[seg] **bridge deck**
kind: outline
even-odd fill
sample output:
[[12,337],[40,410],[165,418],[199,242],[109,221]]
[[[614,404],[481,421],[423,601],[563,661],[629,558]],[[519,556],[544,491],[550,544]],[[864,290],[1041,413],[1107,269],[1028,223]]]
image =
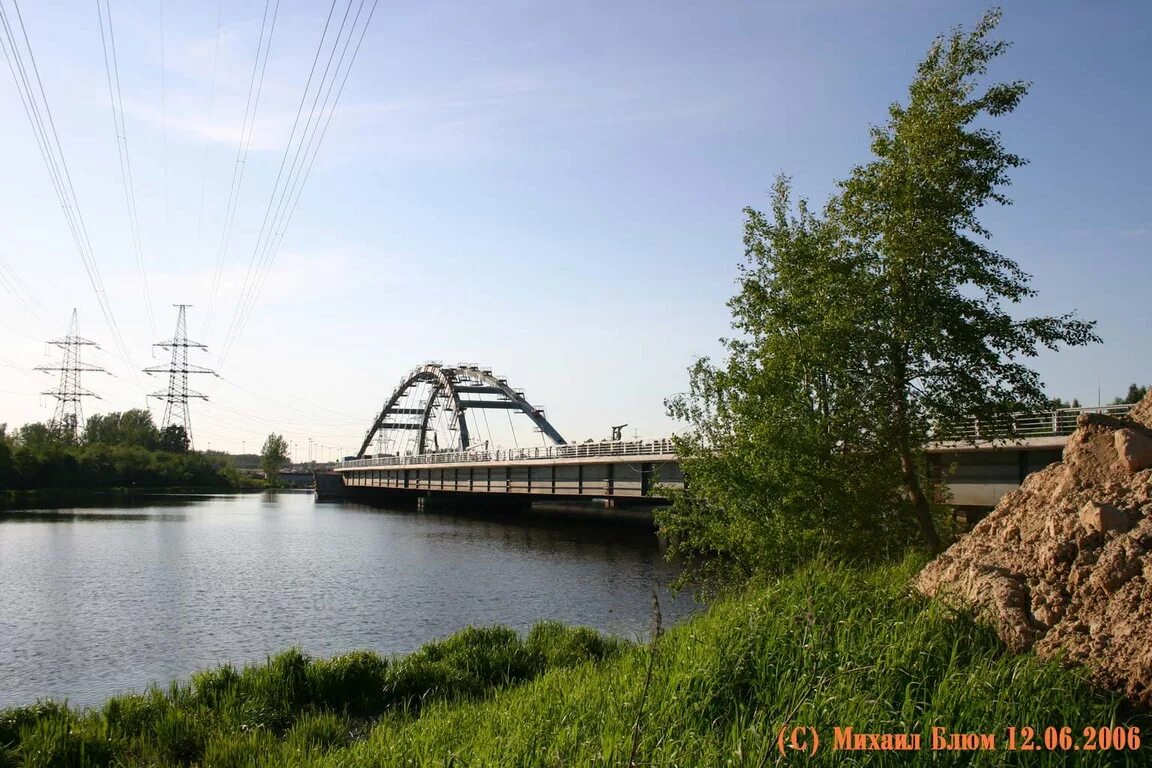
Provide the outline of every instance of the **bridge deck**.
[[[400,491],[546,496],[639,498],[647,496],[659,484],[675,488],[683,486],[683,477],[671,439],[648,441],[610,441],[507,450],[434,453],[410,456],[378,456],[336,463],[332,468],[349,488],[374,488]],[[959,439],[939,441],[928,447],[929,461],[948,476],[952,503],[962,506],[994,506],[1005,494],[1017,488],[1027,475],[1057,460],[1081,413],[1092,412],[1121,415],[1132,407],[1125,405],[1098,408],[1066,409],[1040,414],[1020,414],[1012,417],[1013,438],[994,440],[982,439],[980,423],[965,424],[952,431]]]
[[364,465],[355,467],[335,467],[346,487],[436,492],[526,494],[534,496],[601,497],[647,497],[657,483],[674,487],[682,486],[683,480],[675,454],[650,453],[624,456],[577,457],[516,459]]

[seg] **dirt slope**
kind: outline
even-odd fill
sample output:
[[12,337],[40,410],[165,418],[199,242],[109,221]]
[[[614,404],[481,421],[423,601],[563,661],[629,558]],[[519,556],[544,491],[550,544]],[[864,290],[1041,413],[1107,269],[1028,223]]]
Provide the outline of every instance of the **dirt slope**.
[[1124,691],[1133,702],[1152,707],[1152,393],[1123,420],[1096,414],[1083,414],[1063,453],[1063,461],[1029,476],[1019,490],[1005,497],[991,514],[920,573],[913,583],[922,593],[974,608],[992,622],[1003,640],[1016,650],[1033,648],[1044,657],[1059,657],[1088,666],[1101,684]]

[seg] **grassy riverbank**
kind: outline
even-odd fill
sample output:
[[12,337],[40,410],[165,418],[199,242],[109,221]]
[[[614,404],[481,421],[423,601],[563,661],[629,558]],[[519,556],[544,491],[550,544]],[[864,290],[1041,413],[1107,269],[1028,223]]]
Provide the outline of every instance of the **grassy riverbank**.
[[[467,630],[396,661],[365,653],[312,661],[297,652],[284,653],[255,668],[207,671],[167,690],[112,699],[102,709],[79,714],[49,703],[0,713],[1,765],[56,766],[102,765],[305,766],[477,765],[764,765],[776,762],[775,734],[782,723],[815,726],[823,742],[811,764],[836,765],[849,758],[871,765],[908,764],[908,753],[833,752],[833,726],[851,726],[858,732],[924,733],[936,725],[954,732],[994,733],[996,751],[936,754],[936,764],[1065,765],[1064,752],[1004,752],[1008,726],[1037,728],[1069,726],[1078,742],[1083,728],[1121,723],[1141,728],[1144,740],[1152,740],[1152,717],[1127,711],[1118,696],[1089,688],[1080,673],[1007,652],[992,632],[927,601],[909,597],[904,585],[919,563],[912,561],[865,572],[815,565],[775,584],[750,590],[665,633],[654,645],[634,646],[554,624],[541,624],[524,640],[504,629]],[[1146,765],[1152,745],[1139,750],[1097,753],[1095,763]],[[927,734],[920,757],[930,758]]]

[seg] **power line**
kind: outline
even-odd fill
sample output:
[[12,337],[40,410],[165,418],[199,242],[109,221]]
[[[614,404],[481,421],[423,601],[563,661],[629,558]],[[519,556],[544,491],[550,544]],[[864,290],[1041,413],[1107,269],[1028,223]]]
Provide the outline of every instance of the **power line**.
[[[214,311],[224,262],[230,242],[237,204],[257,109],[278,13],[279,0],[275,0],[275,6],[271,6],[271,0],[266,0],[255,60],[251,76],[239,143],[226,205],[223,229],[218,249],[216,265],[211,283],[209,305],[204,327],[206,331],[210,326]],[[271,23],[269,26],[269,11],[272,7]],[[266,43],[264,34],[267,27],[268,35]],[[260,56],[263,50],[263,64]]]
[[41,303],[1,254],[0,255],[0,282],[12,297],[15,303],[23,310],[47,333],[48,329],[36,308],[45,309]]
[[164,15],[164,0],[159,1],[160,49],[161,103],[162,127],[162,141],[163,189],[166,233],[171,233],[170,211],[168,148],[166,82],[166,41]]
[[[218,0],[216,14],[216,27],[210,92],[209,97],[208,120],[213,121],[215,114],[215,100],[217,80],[217,71],[221,36],[223,0]],[[203,230],[203,221],[208,165],[208,157],[211,141],[206,139],[204,143],[198,216],[197,221],[197,253],[199,254],[201,250]]]
[[199,366],[188,364],[188,352],[189,348],[206,349],[204,344],[187,340],[186,309],[191,305],[177,304],[178,314],[176,328],[173,338],[152,345],[171,350],[172,356],[169,366],[155,366],[143,369],[146,374],[169,373],[169,384],[167,392],[156,392],[149,396],[165,400],[166,405],[161,428],[167,429],[172,424],[181,424],[191,447],[192,435],[188,402],[190,398],[208,400],[206,395],[188,389],[188,374],[216,374],[212,370]]
[[[281,165],[292,155],[293,159],[282,187],[274,185],[241,292],[223,348],[220,360],[223,365],[247,324],[297,205],[375,11],[379,0],[374,0],[362,25],[360,21],[367,0],[361,0],[346,36],[344,31],[354,0],[349,0],[341,26],[334,38],[325,69],[313,98],[309,113],[293,153],[294,130],[287,143]],[[327,23],[315,56],[319,60],[327,34]],[[298,121],[308,94],[307,85],[296,116]],[[350,57],[346,57],[354,37],[357,41]],[[332,65],[338,47],[342,50],[333,70]],[[340,85],[332,99],[333,91],[338,80]]]
[[[239,304],[238,310],[242,315],[230,343],[223,351],[222,359],[228,355],[247,324],[303,191],[304,187],[329,126],[376,7],[375,0],[365,21],[351,59],[341,78],[339,74],[365,3],[361,1],[332,78],[328,83],[320,110],[320,119],[313,124],[305,146],[303,142],[297,148],[296,157],[301,157],[300,150],[304,146],[303,158],[307,165],[297,168],[295,157],[293,161],[293,169],[297,171],[294,177],[290,174],[286,189],[288,194],[282,197],[262,249],[258,241],[257,248],[260,253],[253,282]],[[336,79],[340,79],[340,86],[329,108],[329,100]],[[335,44],[328,60],[330,65],[335,49]],[[303,134],[308,136],[308,124]],[[324,89],[323,78],[319,90]]]
[[[0,45],[18,90],[24,110],[64,215],[75,247],[79,255],[100,308],[121,356],[130,364],[131,356],[124,342],[102,280],[81,210],[33,51],[17,0],[11,0],[23,43],[22,47],[15,34],[4,0],[0,0]],[[34,78],[36,87],[31,84]]]
[[[142,295],[145,305],[150,328],[155,334],[155,322],[151,305],[141,236],[132,169],[129,152],[114,31],[109,0],[104,0],[103,10],[98,0],[97,6],[108,86],[122,179],[132,238],[142,289]],[[105,33],[105,16],[107,20],[107,33]]]
[[65,337],[48,342],[62,349],[62,358],[60,364],[55,366],[39,366],[35,369],[48,373],[55,372],[60,373],[59,384],[55,389],[45,391],[40,394],[50,395],[56,398],[57,404],[50,424],[57,429],[68,430],[75,436],[84,422],[81,401],[85,397],[99,397],[81,386],[81,374],[86,372],[91,373],[108,373],[103,368],[82,362],[81,353],[84,346],[99,347],[92,341],[78,336],[78,319],[77,310],[73,309],[69,328]]
[[[363,420],[361,417],[335,411],[316,404],[307,402],[299,398],[295,398],[316,413],[309,413],[300,408],[284,401],[276,400],[261,391],[256,391],[244,386],[240,382],[220,376],[220,380],[229,385],[245,391],[250,395],[254,395],[268,402],[277,404],[301,416],[320,419],[330,419],[334,416],[348,424],[361,424]],[[266,390],[271,388],[281,392],[284,385],[274,385],[256,377],[250,377],[262,383]],[[244,373],[237,368],[233,367],[233,373]]]
[[[280,163],[271,194],[260,228],[238,302],[236,311],[239,311],[249,287],[250,282],[253,278],[253,268],[260,245],[263,241],[269,222],[269,217],[282,180],[286,163],[296,137],[303,109],[308,97],[315,72],[328,32],[336,5],[336,0],[332,0],[330,7],[306,82]],[[227,354],[232,333],[238,319],[234,313],[222,351],[222,356]],[[337,41],[347,20],[347,11],[337,34]],[[315,111],[315,99],[312,106],[312,112],[309,116],[310,122]],[[315,94],[319,95],[320,90],[318,87]],[[295,167],[295,158],[293,159],[293,170]],[[299,153],[299,146],[297,146],[297,157]]]

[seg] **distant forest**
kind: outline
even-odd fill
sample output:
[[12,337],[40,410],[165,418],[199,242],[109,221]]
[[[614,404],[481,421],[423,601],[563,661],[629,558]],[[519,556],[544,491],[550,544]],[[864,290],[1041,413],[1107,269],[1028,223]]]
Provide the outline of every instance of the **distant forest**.
[[[185,428],[177,424],[159,430],[149,412],[140,408],[127,411],[96,415],[89,417],[81,430],[74,423],[31,423],[9,432],[7,425],[0,424],[0,488],[16,490],[49,489],[155,488],[201,487],[235,488],[245,484],[231,457],[224,453],[191,451]],[[260,457],[252,456],[256,466]]]

